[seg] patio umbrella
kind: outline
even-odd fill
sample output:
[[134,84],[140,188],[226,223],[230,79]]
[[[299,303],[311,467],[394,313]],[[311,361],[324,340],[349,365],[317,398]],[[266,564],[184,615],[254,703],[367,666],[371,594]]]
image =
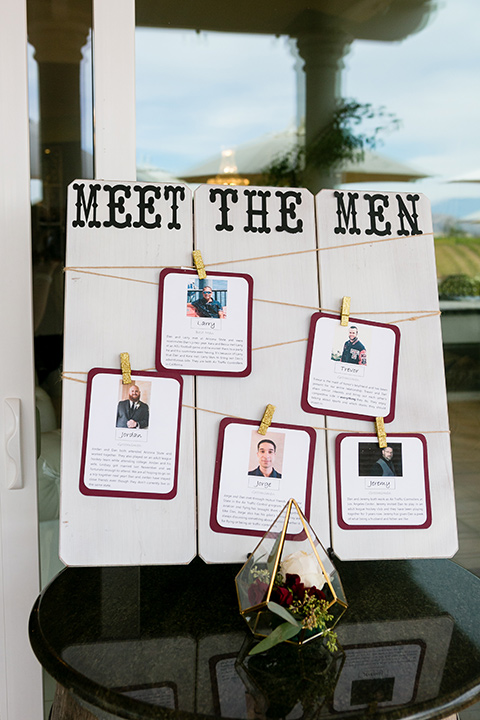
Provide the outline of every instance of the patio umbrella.
[[461,183],[459,182],[468,183],[472,182],[476,183],[480,182],[480,168],[470,172],[463,175],[456,176],[447,182],[454,183]]
[[476,211],[476,212],[471,213],[464,217],[460,218],[460,222],[465,223],[480,223],[480,211]]
[[[476,169],[465,174],[457,176],[449,180],[448,182],[453,183],[480,183],[480,169]],[[476,211],[469,214],[464,217],[460,218],[460,222],[465,223],[480,223],[480,211]]]

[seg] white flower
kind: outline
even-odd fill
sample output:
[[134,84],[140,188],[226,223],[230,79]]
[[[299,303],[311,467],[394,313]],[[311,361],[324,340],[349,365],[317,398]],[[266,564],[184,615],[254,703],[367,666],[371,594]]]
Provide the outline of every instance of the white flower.
[[284,580],[287,574],[298,574],[306,588],[314,586],[321,589],[326,581],[321,570],[318,560],[313,552],[309,554],[303,551],[298,551],[289,555],[281,561],[279,570]]

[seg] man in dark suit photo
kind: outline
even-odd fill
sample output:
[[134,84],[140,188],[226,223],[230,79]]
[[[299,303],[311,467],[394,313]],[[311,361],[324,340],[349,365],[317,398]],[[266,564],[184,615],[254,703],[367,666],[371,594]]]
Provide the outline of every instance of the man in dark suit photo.
[[117,412],[116,427],[135,429],[144,429],[148,428],[149,420],[149,409],[148,405],[140,400],[141,392],[137,385],[132,384],[129,390],[128,399],[120,401],[118,404]]

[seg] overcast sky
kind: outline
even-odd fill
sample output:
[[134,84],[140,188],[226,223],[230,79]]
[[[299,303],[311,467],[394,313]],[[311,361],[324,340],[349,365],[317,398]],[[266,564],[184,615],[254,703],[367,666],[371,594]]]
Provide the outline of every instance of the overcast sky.
[[[296,121],[296,88],[295,59],[286,38],[139,29],[137,33],[137,153],[139,161],[152,163],[177,174],[227,147],[234,147],[270,132],[280,132]],[[445,0],[432,16],[426,28],[402,42],[354,41],[345,59],[345,68],[342,74],[342,95],[376,106],[384,106],[401,120],[400,129],[387,135],[377,150],[434,176],[415,185],[434,201],[453,196],[480,196],[480,184],[445,184],[446,179],[480,168],[480,98],[478,93],[480,74],[480,44],[478,40],[480,5],[477,0]],[[384,184],[385,189],[411,189],[397,184]]]
[[[287,38],[279,37],[138,28],[136,36],[137,163],[157,166],[176,175],[226,148],[235,147],[269,133],[281,132],[296,122],[297,113],[295,57]],[[476,0],[442,0],[425,29],[401,42],[354,41],[346,57],[342,78],[342,96],[384,107],[401,121],[400,129],[387,135],[378,151],[431,175],[413,186],[428,195],[432,202],[451,197],[480,197],[480,184],[448,184],[445,180],[478,169],[480,178],[480,81],[480,44],[477,37],[480,24],[480,3]],[[84,92],[83,109],[84,144],[89,150],[88,132],[91,114],[91,103]],[[409,190],[413,185],[375,183],[376,189]],[[88,87],[90,65],[88,60],[83,66],[83,87]],[[37,115],[34,81],[31,90],[31,116]],[[31,78],[35,81],[34,64],[30,55]]]
[[177,173],[225,148],[236,146],[269,132],[283,130],[295,121],[296,105],[295,59],[285,38],[276,38],[269,36],[138,29],[136,39],[137,67],[137,156],[140,161],[159,163],[165,168]]
[[421,169],[436,177],[414,184],[434,200],[442,197],[465,196],[480,196],[480,184],[446,184],[444,180],[478,169],[480,178],[480,45],[478,39],[478,31],[480,24],[480,5],[477,0],[448,0],[439,4],[439,8],[425,29],[402,43],[391,43],[386,49],[384,43],[355,42],[347,59],[343,85],[345,94],[375,105],[383,104],[402,121],[400,130],[389,135],[380,151]]

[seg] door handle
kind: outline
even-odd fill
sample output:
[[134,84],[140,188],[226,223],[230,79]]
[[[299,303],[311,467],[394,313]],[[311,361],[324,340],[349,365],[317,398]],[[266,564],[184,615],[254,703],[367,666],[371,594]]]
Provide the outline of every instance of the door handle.
[[23,482],[21,456],[21,433],[20,412],[21,406],[19,398],[6,398],[4,408],[5,430],[6,469],[7,489],[19,489],[23,488]]

